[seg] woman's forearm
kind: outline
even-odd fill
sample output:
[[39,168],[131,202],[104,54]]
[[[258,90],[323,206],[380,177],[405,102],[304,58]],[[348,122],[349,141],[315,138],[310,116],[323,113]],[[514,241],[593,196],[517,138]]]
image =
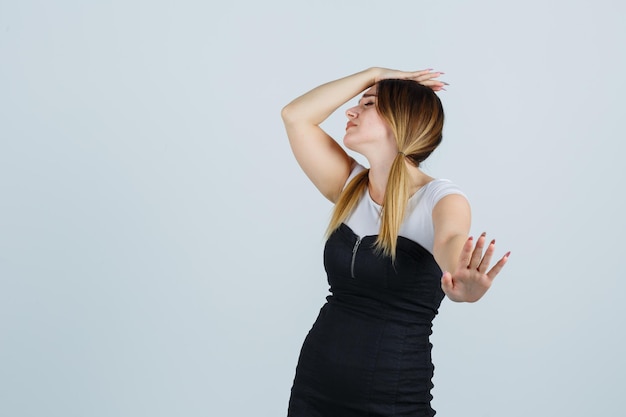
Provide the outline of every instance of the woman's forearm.
[[295,99],[282,109],[282,116],[285,122],[303,122],[318,125],[331,115],[334,111],[349,100],[374,84],[379,74],[379,68],[370,68],[365,70],[343,78],[323,84]]

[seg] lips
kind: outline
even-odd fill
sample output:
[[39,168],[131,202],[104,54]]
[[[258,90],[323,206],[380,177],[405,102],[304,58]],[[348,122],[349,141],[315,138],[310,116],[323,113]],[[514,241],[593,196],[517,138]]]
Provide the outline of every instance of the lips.
[[348,122],[346,126],[346,130],[347,130],[351,127],[357,126],[354,123],[350,122]]

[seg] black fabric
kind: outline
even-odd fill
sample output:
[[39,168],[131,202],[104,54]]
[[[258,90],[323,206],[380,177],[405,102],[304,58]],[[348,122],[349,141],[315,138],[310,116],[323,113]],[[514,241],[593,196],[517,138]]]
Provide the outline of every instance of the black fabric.
[[430,252],[414,241],[399,236],[395,265],[388,257],[378,254],[373,247],[376,236],[366,236],[360,240],[347,225],[343,224],[327,240],[324,252],[324,261],[331,292],[306,338],[300,354],[288,409],[288,417],[369,417],[432,416],[436,413],[430,406],[433,370],[429,338],[433,321],[444,295],[440,283],[442,272]]

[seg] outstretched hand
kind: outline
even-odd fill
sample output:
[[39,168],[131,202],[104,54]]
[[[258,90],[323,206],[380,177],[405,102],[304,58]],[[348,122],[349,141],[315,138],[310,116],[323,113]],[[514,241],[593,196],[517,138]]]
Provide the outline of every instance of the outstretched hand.
[[410,72],[396,70],[384,68],[378,68],[379,73],[375,80],[377,82],[386,79],[410,79],[430,88],[435,91],[445,90],[445,87],[448,83],[438,80],[438,77],[444,74],[443,72],[438,72],[431,69],[427,69],[418,71]]
[[456,270],[452,273],[446,271],[443,275],[442,280],[442,288],[447,296],[453,301],[462,302],[474,302],[480,299],[490,287],[492,282],[507,262],[510,252],[508,252],[487,272],[492,257],[495,249],[495,240],[492,240],[483,256],[483,250],[487,236],[484,232],[479,238],[474,248],[472,237],[468,238],[464,245],[460,255]]

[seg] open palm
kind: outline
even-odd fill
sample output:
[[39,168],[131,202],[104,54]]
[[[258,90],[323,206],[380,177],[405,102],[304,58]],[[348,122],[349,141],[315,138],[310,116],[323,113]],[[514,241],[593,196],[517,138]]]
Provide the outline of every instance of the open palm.
[[442,288],[447,296],[453,301],[464,302],[474,302],[480,299],[490,287],[495,278],[507,262],[510,252],[506,253],[492,268],[488,270],[495,248],[495,239],[488,245],[483,257],[483,251],[486,239],[486,234],[484,233],[479,237],[474,248],[473,237],[468,238],[464,245],[460,255],[456,270],[452,273],[446,271],[442,278]]

